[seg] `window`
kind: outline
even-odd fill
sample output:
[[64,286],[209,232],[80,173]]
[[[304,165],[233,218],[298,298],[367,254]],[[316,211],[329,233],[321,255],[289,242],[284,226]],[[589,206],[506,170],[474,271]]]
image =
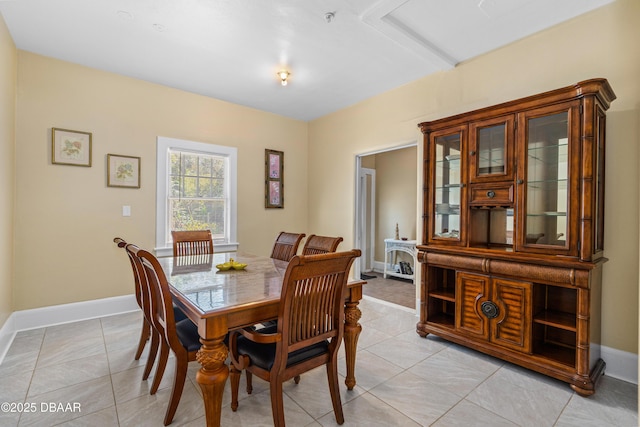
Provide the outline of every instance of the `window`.
[[216,250],[237,250],[236,236],[237,176],[237,148],[162,137],[157,138],[157,165],[156,252],[159,256],[172,255],[171,230],[184,230],[211,229]]

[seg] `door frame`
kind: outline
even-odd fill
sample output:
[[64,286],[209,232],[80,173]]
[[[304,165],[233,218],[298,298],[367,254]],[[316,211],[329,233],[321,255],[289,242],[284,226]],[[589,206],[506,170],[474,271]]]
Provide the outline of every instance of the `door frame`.
[[[361,200],[360,178],[362,166],[362,158],[367,156],[413,147],[417,147],[417,157],[416,162],[418,183],[416,181],[416,197],[417,201],[416,224],[417,235],[420,236],[422,228],[421,215],[422,205],[420,197],[422,188],[420,184],[423,178],[423,171],[421,167],[422,151],[422,145],[418,144],[418,140],[413,140],[398,145],[382,149],[356,154],[355,159],[355,168],[354,185],[355,189],[354,206],[354,237],[355,247],[362,250],[363,246],[363,240],[361,234],[362,220],[363,216]],[[416,313],[420,305],[420,269],[415,266],[414,277],[414,282],[416,290],[416,303],[415,307]],[[354,273],[356,278],[360,278],[362,271],[362,261],[357,257],[354,263]],[[375,261],[375,222],[372,225],[374,235],[372,238],[372,255]]]

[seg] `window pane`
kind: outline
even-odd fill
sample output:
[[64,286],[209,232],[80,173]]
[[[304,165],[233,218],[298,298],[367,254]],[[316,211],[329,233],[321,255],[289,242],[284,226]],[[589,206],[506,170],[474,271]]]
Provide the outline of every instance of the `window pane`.
[[182,168],[182,174],[186,176],[197,176],[198,172],[198,156],[194,154],[182,153],[182,159],[183,163]]
[[186,230],[191,230],[210,229],[215,237],[223,237],[225,233],[224,224],[224,216],[225,210],[223,201],[190,199],[171,199],[169,206],[170,229],[179,231]]
[[212,182],[212,192],[211,196],[215,198],[225,198],[225,194],[224,192],[225,188],[223,179],[213,179]]
[[185,176],[182,183],[182,197],[192,198],[197,196],[197,178],[193,177],[189,177]]
[[197,181],[199,182],[198,195],[200,197],[206,198],[210,198],[212,195],[212,179],[208,178],[201,178]]
[[170,152],[170,174],[173,175],[180,175],[181,167],[181,157],[180,153],[176,152]]
[[221,239],[225,239],[226,202],[225,185],[227,161],[224,157],[206,154],[188,152],[170,151],[170,176],[168,177],[169,193],[168,214],[169,222],[167,231],[180,230],[210,229],[213,235]]
[[207,177],[211,176],[212,168],[212,158],[209,156],[200,156],[199,161],[200,162],[199,169],[199,176],[203,176]]
[[225,170],[225,159],[219,158],[213,158],[212,161],[212,176],[216,178],[222,179],[224,178]]
[[170,179],[169,188],[169,196],[172,197],[179,197],[181,193],[180,182],[180,177],[178,176],[170,176],[169,179]]

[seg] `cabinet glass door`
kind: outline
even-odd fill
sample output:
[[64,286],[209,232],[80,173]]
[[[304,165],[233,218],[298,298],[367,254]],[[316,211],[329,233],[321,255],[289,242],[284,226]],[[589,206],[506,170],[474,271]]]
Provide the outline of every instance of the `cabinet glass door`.
[[511,157],[514,123],[514,116],[507,116],[479,122],[470,123],[470,145],[469,149],[470,159],[470,182],[503,180],[512,178],[511,169],[512,162]]
[[459,240],[461,223],[461,195],[463,184],[461,172],[462,168],[461,162],[462,146],[461,132],[449,135],[437,136],[434,140],[435,159],[434,188],[435,201],[433,237],[449,238]]
[[568,231],[567,215],[569,204],[569,169],[570,165],[569,150],[569,111],[564,111],[553,114],[527,119],[526,152],[527,171],[526,182],[526,203],[525,244],[548,245],[562,247],[568,247],[567,235]]

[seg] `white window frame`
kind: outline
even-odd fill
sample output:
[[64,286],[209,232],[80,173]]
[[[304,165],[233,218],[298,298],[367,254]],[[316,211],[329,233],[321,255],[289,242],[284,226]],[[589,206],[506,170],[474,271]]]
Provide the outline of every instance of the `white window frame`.
[[215,252],[237,251],[239,245],[237,241],[237,148],[159,136],[157,140],[157,170],[156,185],[157,189],[156,202],[156,246],[155,251],[157,256],[172,256],[173,250],[171,246],[167,246],[169,239],[166,230],[168,207],[168,181],[169,165],[168,154],[170,149],[226,157],[229,163],[228,180],[229,201],[228,205],[229,213],[229,224],[225,224],[226,233],[225,242],[221,244],[215,241]]

